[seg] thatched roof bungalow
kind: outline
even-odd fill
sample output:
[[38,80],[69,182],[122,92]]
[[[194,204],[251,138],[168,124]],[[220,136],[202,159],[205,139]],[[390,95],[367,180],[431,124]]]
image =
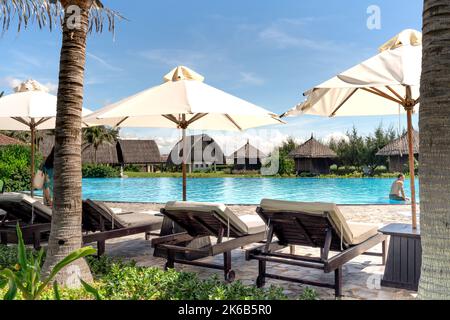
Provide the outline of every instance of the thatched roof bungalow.
[[116,143],[109,144],[104,143],[95,150],[94,146],[86,144],[82,146],[82,164],[92,164],[115,165],[119,165],[120,163]]
[[330,171],[330,167],[333,163],[333,159],[337,157],[337,154],[327,146],[317,141],[312,135],[311,139],[310,139],[296,149],[292,151],[289,155],[295,159],[295,163],[296,171],[299,174],[303,173],[322,174],[328,174]]
[[242,147],[234,152],[231,156],[233,160],[234,170],[260,170],[262,165],[262,160],[268,156],[255,147],[251,145],[248,140],[247,143]]
[[154,140],[119,140],[117,145],[120,164],[121,163],[125,165],[130,164],[142,165],[153,164],[157,164],[161,163],[161,157],[160,152],[158,146]]
[[1,134],[0,135],[0,146],[18,145],[24,145],[25,143],[17,139]]
[[[223,152],[219,145],[208,135],[204,134],[196,135],[186,137],[189,148],[189,153],[187,156],[187,160],[186,164],[188,165],[189,171],[198,170],[204,170],[209,168],[213,165],[226,163],[225,157]],[[180,166],[183,158],[183,142],[181,139],[172,149],[167,160],[167,166]]]
[[[408,147],[408,141],[407,134],[404,134],[403,136],[393,141],[380,150],[376,155],[388,157],[389,169],[390,172],[403,172],[408,163],[409,154]],[[419,156],[419,132],[413,130],[413,150],[417,160]]]

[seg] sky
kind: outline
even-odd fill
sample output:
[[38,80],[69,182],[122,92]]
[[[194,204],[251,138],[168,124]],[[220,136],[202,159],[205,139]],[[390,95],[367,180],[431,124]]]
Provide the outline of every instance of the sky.
[[[105,5],[119,12],[129,20],[117,23],[116,33],[91,34],[88,39],[84,107],[96,110],[148,88],[161,84],[163,76],[177,65],[185,65],[205,76],[206,83],[277,113],[281,114],[303,100],[303,92],[376,54],[379,46],[404,29],[421,29],[422,0],[334,0],[312,1],[284,0],[167,0],[161,1],[135,0],[131,1],[103,0]],[[61,39],[60,31],[39,30],[32,24],[28,29],[19,33],[13,28],[0,37],[0,91],[11,92],[11,88],[19,82],[31,78],[38,80],[56,93]],[[388,116],[325,118],[308,116],[287,119],[287,125],[268,127],[243,133],[207,132],[225,147],[225,153],[231,153],[234,147],[248,140],[265,151],[291,136],[302,142],[312,135],[325,141],[331,137],[339,137],[354,126],[363,134],[369,134],[381,123],[386,127],[392,126],[402,132],[407,123],[404,117]],[[125,138],[155,138],[164,154],[179,140],[180,133],[172,129],[122,129],[121,136]],[[379,28],[367,28],[373,12],[373,5],[380,9]],[[417,127],[417,115],[413,123]]]

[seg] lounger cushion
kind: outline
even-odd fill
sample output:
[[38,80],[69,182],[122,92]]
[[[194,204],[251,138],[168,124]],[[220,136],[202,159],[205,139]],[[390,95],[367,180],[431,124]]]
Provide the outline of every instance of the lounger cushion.
[[348,222],[348,225],[352,233],[353,237],[351,245],[356,245],[361,243],[374,236],[377,235],[378,231],[378,226],[376,225],[364,223]]
[[33,208],[35,216],[38,216],[38,221],[43,222],[50,222],[52,214],[52,210],[37,200],[27,195],[20,193],[5,193],[0,195],[0,209],[11,214],[20,219],[25,218],[31,218],[32,213],[30,208]]
[[156,216],[144,213],[137,212],[135,213],[129,213],[117,215],[115,215],[115,220],[119,220],[120,224],[126,227],[135,227],[144,225],[157,224],[162,225],[162,217],[158,216]]
[[189,202],[178,202],[168,202],[165,207],[165,210],[169,211],[185,211],[201,213],[205,213],[209,214],[213,212],[225,223],[229,223],[240,233],[245,235],[255,231],[255,225],[249,229],[249,226],[237,216],[226,205],[218,203]]
[[259,233],[264,232],[266,231],[267,227],[262,219],[257,215],[253,214],[254,215],[251,214],[247,215],[243,215],[238,217],[247,225],[248,230],[248,234],[255,234]]
[[277,200],[263,199],[261,202],[260,206],[263,210],[271,212],[301,212],[311,214],[324,214],[325,212],[329,213],[330,220],[337,234],[342,237],[344,242],[350,245],[356,245],[368,239],[369,237],[374,235],[373,230],[377,230],[377,225],[363,226],[361,225],[351,228],[342,214],[336,204],[331,203],[311,202],[298,202]]

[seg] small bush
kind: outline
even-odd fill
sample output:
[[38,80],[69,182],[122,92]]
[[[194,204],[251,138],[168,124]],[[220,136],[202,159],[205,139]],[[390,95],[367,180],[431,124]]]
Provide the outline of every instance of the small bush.
[[92,165],[88,164],[90,165],[83,165],[82,172],[84,178],[113,178],[120,177],[120,173],[118,169],[109,166],[103,165]]
[[303,172],[298,175],[298,176],[302,178],[309,178],[317,176],[316,174],[309,172]]
[[125,165],[124,170],[126,172],[141,172],[141,171],[140,167],[136,165],[131,164],[126,166]]
[[378,166],[374,168],[373,173],[376,176],[380,176],[387,173],[388,171],[388,169],[384,166],[380,165],[382,166]]
[[332,164],[334,165],[331,165],[329,169],[330,169],[330,173],[333,174],[337,174],[338,172],[338,166],[336,164]]
[[300,294],[299,300],[318,300],[319,297],[317,291],[308,287],[306,288],[305,288],[301,295]]
[[[30,170],[31,160],[31,151],[30,147],[22,145],[10,145],[12,146],[0,147],[0,179],[4,181],[5,185],[5,192],[14,192],[30,190],[31,176]],[[40,155],[36,155],[35,167],[37,168],[42,158]]]

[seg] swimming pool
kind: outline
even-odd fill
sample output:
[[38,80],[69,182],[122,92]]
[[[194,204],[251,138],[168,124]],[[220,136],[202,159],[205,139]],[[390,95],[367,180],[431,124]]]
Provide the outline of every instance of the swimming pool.
[[[188,200],[192,201],[213,202],[218,202],[230,204],[259,204],[262,198],[315,202],[315,201],[332,202],[339,204],[399,204],[403,202],[391,201],[388,196],[393,179],[370,178],[358,179],[339,179],[289,178],[284,179],[272,178],[200,178],[198,179],[188,179],[187,186]],[[182,191],[182,180],[178,178],[130,178],[126,179],[83,179],[83,197],[101,201],[134,202],[155,202],[162,203],[173,200],[180,200]],[[410,194],[409,181],[405,181],[405,189],[407,196]]]

